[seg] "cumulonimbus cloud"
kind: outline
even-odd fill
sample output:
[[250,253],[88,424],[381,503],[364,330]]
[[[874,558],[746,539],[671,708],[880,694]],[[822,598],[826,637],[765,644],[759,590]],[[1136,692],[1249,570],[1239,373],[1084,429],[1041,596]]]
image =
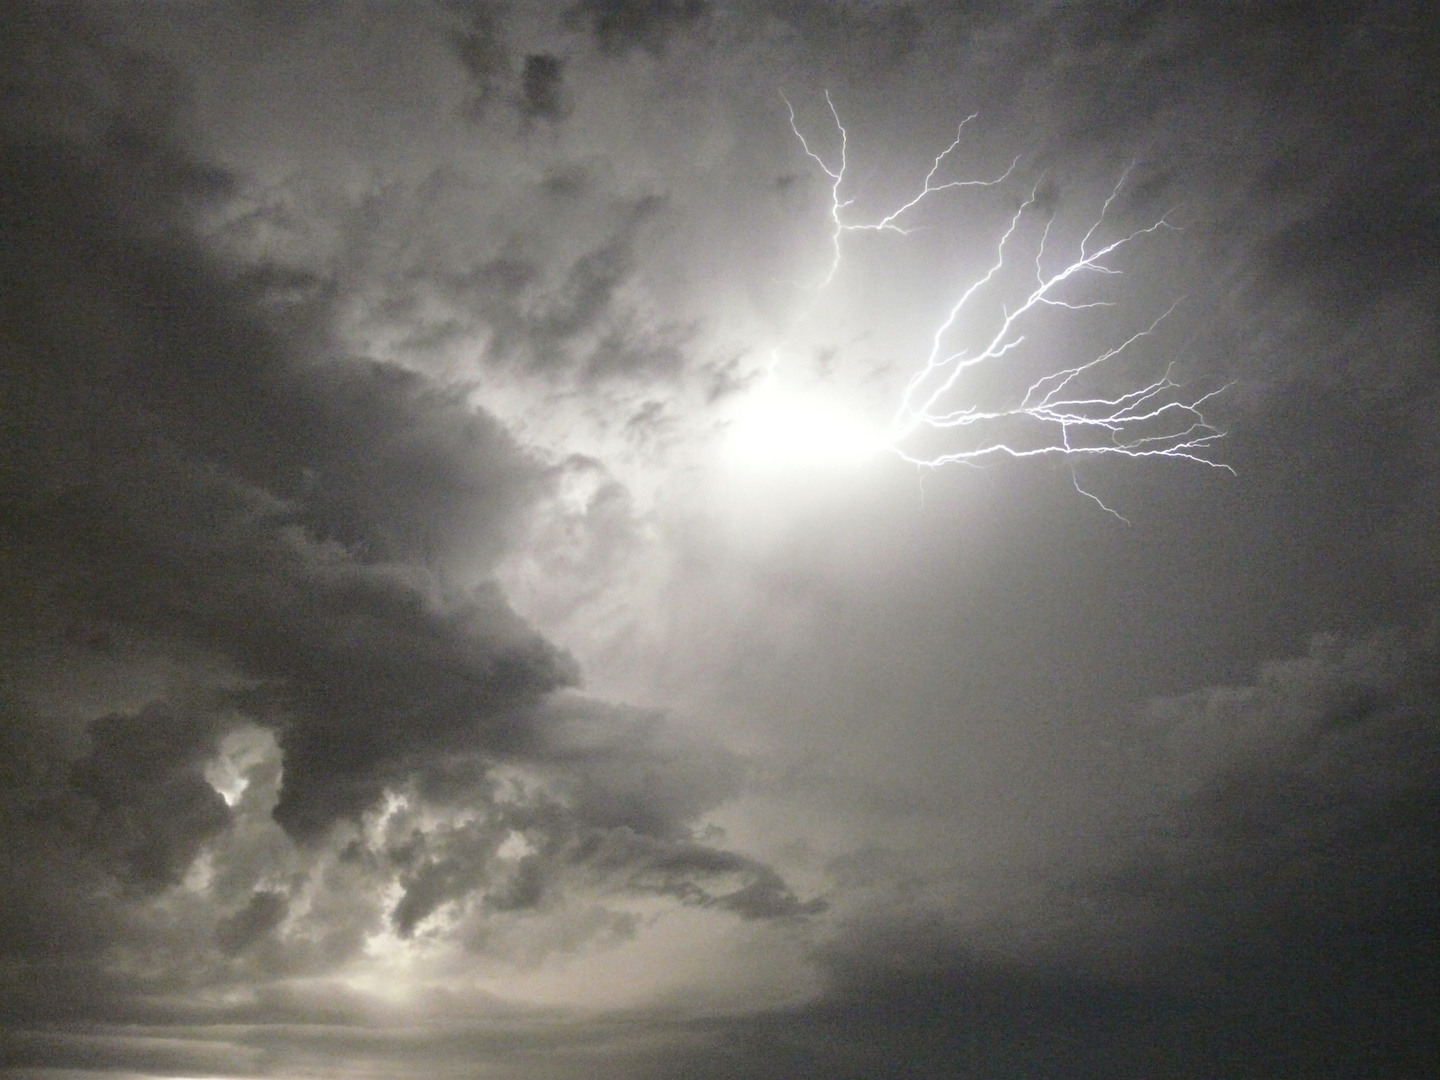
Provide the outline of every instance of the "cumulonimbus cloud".
[[[446,903],[475,912],[531,910],[577,891],[669,897],[757,918],[809,911],[769,866],[696,840],[697,821],[738,790],[736,760],[701,740],[672,738],[664,718],[577,698],[557,707],[554,695],[580,680],[574,660],[517,616],[491,578],[496,563],[555,475],[460,389],[382,361],[349,355],[327,335],[323,309],[301,332],[277,326],[246,268],[217,257],[199,236],[199,216],[233,190],[225,173],[194,161],[175,134],[172,87],[60,8],[5,5],[5,103],[0,118],[0,284],[4,297],[0,503],[6,744],[16,749],[4,810],[11,898],[3,931],[11,957],[51,956],[56,986],[104,967],[132,989],[145,980],[98,957],[148,939],[171,916],[186,926],[165,976],[170,988],[227,979],[226,970],[285,972],[342,964],[385,919],[407,934]],[[578,273],[559,331],[568,333],[606,304],[616,273],[609,255]],[[415,809],[410,835],[331,850],[375,821],[390,796]],[[504,763],[543,778],[543,799],[502,799],[490,773]],[[226,786],[213,773],[238,737],[254,746]],[[160,895],[190,897],[176,909],[147,907]],[[393,883],[403,897],[392,911],[380,894]],[[512,834],[527,856],[499,850]],[[320,931],[286,937],[306,920]],[[684,778],[647,785],[647,774]]]

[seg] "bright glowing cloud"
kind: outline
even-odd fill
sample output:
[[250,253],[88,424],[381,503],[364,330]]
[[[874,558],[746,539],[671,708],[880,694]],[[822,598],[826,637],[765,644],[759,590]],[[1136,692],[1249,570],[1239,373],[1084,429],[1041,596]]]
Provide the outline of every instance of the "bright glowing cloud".
[[845,469],[869,462],[889,449],[884,431],[857,411],[819,394],[789,389],[772,378],[740,401],[727,428],[724,446],[727,461],[746,470],[781,472]]

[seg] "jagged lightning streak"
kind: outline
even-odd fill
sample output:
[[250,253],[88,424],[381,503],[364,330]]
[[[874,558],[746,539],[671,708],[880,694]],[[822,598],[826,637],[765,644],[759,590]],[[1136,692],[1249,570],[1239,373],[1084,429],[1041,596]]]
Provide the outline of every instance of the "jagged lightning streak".
[[945,150],[936,156],[919,192],[891,212],[872,222],[846,222],[842,213],[854,200],[842,200],[841,193],[848,164],[848,133],[840,119],[830,94],[827,90],[824,96],[841,138],[839,167],[832,169],[820,155],[813,150],[799,129],[793,105],[782,95],[788,110],[790,126],[807,156],[817,164],[830,180],[831,199],[830,216],[833,226],[831,237],[833,256],[828,272],[816,288],[821,289],[830,284],[838,272],[841,260],[841,239],[844,233],[853,231],[894,232],[904,235],[910,231],[895,223],[899,218],[931,195],[956,188],[997,186],[1009,178],[1020,162],[1017,156],[1003,174],[991,180],[951,180],[935,185],[933,181],[946,160],[959,147],[966,126],[979,114],[972,114],[958,125],[956,136]]
[[[1024,344],[1023,324],[1044,309],[1083,310],[1111,306],[1110,302],[1067,300],[1062,288],[1089,275],[1121,275],[1109,259],[1140,238],[1174,227],[1164,219],[1103,244],[1095,239],[1129,175],[1128,167],[1108,195],[1071,259],[1057,270],[1044,269],[1053,217],[1046,220],[1034,258],[1034,279],[1014,306],[1001,302],[998,328],[976,348],[951,350],[947,343],[977,298],[998,280],[1010,260],[1010,248],[1024,218],[1036,211],[1038,187],[1022,201],[997,243],[995,258],[985,273],[964,288],[934,332],[928,354],[908,380],[885,441],[889,449],[909,463],[930,469],[953,463],[977,464],[988,458],[1058,456],[1069,460],[1075,489],[1121,520],[1123,516],[1081,486],[1073,468],[1077,459],[1103,457],[1179,459],[1232,472],[1230,467],[1205,455],[1225,433],[1207,420],[1201,408],[1225,388],[1187,397],[1169,372],[1144,385],[1111,394],[1085,390],[1087,377],[1154,332],[1175,305],[1113,347],[1085,361],[1055,368],[1027,383],[1022,379],[1007,404],[986,408],[964,398],[965,382],[983,366],[998,367]],[[996,179],[935,181],[945,162],[956,149],[973,114],[960,124],[955,138],[934,160],[918,192],[889,213],[867,223],[846,220],[853,201],[842,196],[848,164],[848,134],[828,91],[825,97],[840,138],[839,161],[834,166],[813,149],[798,126],[794,109],[785,98],[792,130],[805,153],[829,178],[832,258],[826,274],[815,288],[817,295],[833,282],[841,267],[843,235],[857,231],[908,233],[899,220],[923,201],[947,189],[1000,186],[1014,174],[1019,158]],[[962,435],[967,439],[927,453],[913,447],[918,438],[928,437],[931,443]]]

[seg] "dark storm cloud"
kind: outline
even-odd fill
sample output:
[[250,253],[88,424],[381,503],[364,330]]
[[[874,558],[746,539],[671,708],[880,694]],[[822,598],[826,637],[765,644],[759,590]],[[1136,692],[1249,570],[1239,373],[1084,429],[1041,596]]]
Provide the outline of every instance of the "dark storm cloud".
[[[317,835],[332,819],[362,811],[406,754],[437,749],[490,721],[491,739],[507,742],[497,719],[506,709],[574,679],[568,660],[525,628],[493,591],[458,597],[428,567],[444,567],[463,543],[469,557],[522,507],[542,477],[489,418],[411,374],[371,362],[300,362],[226,291],[223,277],[172,231],[183,227],[171,190],[180,156],[153,120],[140,138],[115,139],[148,118],[122,109],[107,125],[48,87],[29,88],[37,106],[71,110],[100,130],[82,140],[37,142],[35,130],[8,126],[4,276],[7,303],[6,512],[11,604],[68,634],[128,630],[225,658],[264,689],[251,698],[282,731],[288,758],[279,818],[298,835]],[[47,26],[21,54],[78,47]]]
[[451,48],[465,70],[471,84],[472,96],[466,108],[470,115],[478,120],[484,119],[489,107],[505,93],[511,74],[510,53],[504,38],[503,12],[497,5],[480,2],[471,8],[467,25],[462,29],[450,31],[447,36]]
[[394,588],[360,580],[338,582],[338,595],[300,599],[312,607],[318,642],[291,620],[300,614],[287,605],[264,640],[253,642],[253,669],[274,673],[287,683],[267,704],[288,715],[279,738],[285,754],[286,779],[275,817],[294,835],[315,837],[338,817],[355,816],[376,802],[385,787],[432,754],[463,749],[477,742],[503,752],[523,749],[529,738],[512,718],[514,709],[575,679],[573,665],[552,647],[527,631],[495,596],[440,615],[402,584]]
[[[1010,784],[1000,814],[1023,820],[1042,801],[1033,775],[984,774],[988,741],[1034,740],[1036,759],[1107,738],[1103,813],[1077,815],[1065,857],[1035,857],[1018,825],[1005,868],[955,876],[923,852],[912,882],[907,863],[875,844],[829,868],[840,926],[824,926],[819,1000],[740,1016],[641,1013],[593,1023],[525,1014],[510,1026],[382,1031],[363,1003],[325,983],[325,999],[280,993],[274,980],[322,980],[387,928],[427,944],[449,932],[480,956],[516,923],[549,917],[580,896],[596,903],[536,955],[579,950],[637,932],[626,898],[645,897],[786,925],[824,906],[702,822],[746,789],[745,762],[659,713],[622,709],[554,692],[576,679],[566,655],[528,628],[494,588],[454,584],[466,571],[484,577],[546,488],[585,473],[584,536],[541,569],[586,580],[611,567],[637,513],[602,461],[541,468],[463,394],[388,364],[345,356],[326,333],[358,266],[216,262],[193,241],[193,208],[229,198],[236,181],[193,160],[173,136],[184,98],[154,62],[126,56],[52,10],[4,6],[3,154],[0,154],[0,1067],[244,1074],[352,1070],[467,1075],[1145,1077],[1426,1075],[1440,1039],[1430,1002],[1436,943],[1440,749],[1432,633],[1398,632],[1323,639],[1235,684],[1152,701],[1122,736],[1103,707],[1074,694],[1054,726],[1030,723],[996,707],[1020,734],[974,736],[982,765],[953,783]],[[1179,202],[1198,275],[1235,306],[1202,306],[1283,391],[1232,442],[1235,500],[1184,502],[1170,485],[1138,541],[1031,517],[1032,531],[975,576],[980,603],[948,577],[962,563],[937,560],[909,598],[857,572],[840,584],[860,599],[834,608],[882,626],[892,652],[855,633],[846,664],[874,686],[863,706],[838,700],[823,729],[796,720],[795,739],[842,733],[847,708],[884,727],[871,762],[894,763],[905,796],[876,781],[875,828],[944,801],[943,782],[908,779],[908,761],[943,772],[951,742],[984,725],[986,683],[1019,686],[1045,707],[1089,680],[1094,701],[1123,701],[1217,681],[1257,641],[1305,639],[1317,622],[1362,623],[1435,596],[1433,17],[1426,8],[1330,5],[1065,4],[1018,12],[967,4],[958,16],[922,5],[782,6],[813,63],[867,78],[904,72],[947,18],[969,20],[984,115],[1027,119],[1017,136],[1047,166],[1068,154],[1123,161],[1133,145],[1156,159],[1141,161],[1118,209],[1146,216]],[[413,340],[488,342],[485,362],[544,373],[558,384],[648,378],[681,368],[688,338],[627,310],[657,202],[604,203],[603,165],[555,166],[533,186],[543,220],[449,261],[434,236],[461,234],[488,199],[441,171],[417,186],[414,202],[376,197],[360,245],[405,219],[425,223],[377,259],[381,321]],[[558,120],[584,67],[537,66],[531,89],[492,7],[451,40],[479,111],[505,103]],[[703,4],[580,4],[574,17],[613,55],[675,56],[678,35],[706,28]],[[231,806],[205,779],[225,740],[258,724],[275,737]],[[684,420],[684,403],[647,386],[626,411],[638,441]],[[987,826],[989,809],[931,818],[936,849]],[[926,694],[945,704],[922,746],[904,718]],[[716,398],[744,387],[738,367],[711,365]],[[962,655],[983,638],[992,670],[968,669]],[[925,665],[959,670],[954,682],[926,682]],[[848,813],[865,784],[837,782]]]
[[[55,122],[107,128],[86,141],[65,144],[18,125],[8,126],[6,298],[11,308],[8,349],[25,386],[12,390],[11,410],[46,436],[36,448],[20,442],[15,466],[71,470],[70,483],[84,475],[83,452],[144,450],[132,416],[146,415],[145,436],[180,460],[212,462],[235,479],[294,503],[294,514],[321,537],[364,548],[368,558],[442,559],[462,540],[468,547],[494,532],[537,488],[540,471],[517,451],[494,420],[467,407],[459,395],[384,364],[297,361],[227,289],[226,279],[174,233],[184,227],[169,187],[206,172],[174,165],[183,159],[156,130],[130,139],[127,128],[154,120],[123,114],[113,118],[63,117]],[[32,86],[30,109],[61,108],[63,101],[44,101]],[[42,449],[66,440],[68,456]],[[151,181],[163,169],[163,188]]]
[[622,56],[634,50],[641,50],[657,56],[662,55],[676,36],[696,27],[711,14],[712,6],[708,0],[582,0],[568,12],[567,21],[573,25],[589,29],[603,52]]
[[872,1077],[902,1061],[913,1076],[1260,1077],[1319,1074],[1358,1078],[1423,1075],[1440,1042],[1430,995],[1440,953],[1434,902],[1440,882],[1440,656],[1434,627],[1418,631],[1389,631],[1358,640],[1318,639],[1303,658],[1265,664],[1253,685],[1217,688],[1149,703],[1123,752],[1134,773],[1113,791],[1124,822],[1081,841],[1068,859],[1037,873],[1017,871],[1003,884],[1001,913],[977,920],[959,904],[900,915],[878,909],[821,949],[829,986],[814,1004],[693,1028],[687,1063],[632,1067],[632,1075]]
[[156,705],[135,714],[111,714],[89,724],[90,751],[70,768],[70,783],[81,804],[67,809],[85,846],[96,849],[121,880],[153,888],[175,883],[200,852],[203,844],[229,826],[230,816],[223,798],[204,780],[203,763],[213,754],[217,731],[216,722]]
[[[465,413],[416,415],[434,431],[386,427],[400,388],[412,379],[364,365],[321,371],[340,408],[295,416],[297,438],[286,441],[267,395],[258,400],[235,383],[199,400],[165,400],[184,381],[188,342],[169,342],[162,333],[156,343],[173,366],[156,396],[147,398],[144,367],[111,397],[78,401],[54,382],[64,369],[33,373],[38,408],[28,416],[18,408],[11,462],[25,470],[7,494],[13,557],[22,569],[12,596],[63,635],[133,631],[174,648],[193,647],[227,659],[259,684],[245,701],[282,729],[289,760],[279,816],[294,832],[313,835],[335,817],[358,813],[377,795],[386,773],[409,753],[439,749],[490,721],[491,739],[510,742],[497,719],[507,708],[574,679],[569,661],[526,629],[493,590],[457,596],[425,564],[446,557],[446,521],[391,516],[455,492],[448,464],[466,450],[504,447],[484,426],[467,432]],[[304,430],[326,448],[297,469],[289,501],[243,481],[237,471],[279,472],[267,456],[271,439],[280,457],[305,446]],[[113,355],[104,336],[50,352],[56,360],[107,358],[117,368],[149,357]],[[397,471],[391,499],[385,496],[386,458],[410,467],[408,493]],[[84,396],[99,394],[108,372],[76,372]],[[217,433],[231,427],[247,438],[211,444]],[[373,440],[350,424],[368,420]],[[482,496],[465,476],[461,490]],[[304,501],[303,489],[312,483],[318,495]],[[105,411],[129,403],[134,412]]]
[[521,112],[523,117],[544,119],[554,121],[563,118],[567,111],[563,96],[564,87],[563,64],[559,58],[548,54],[534,54],[526,56],[521,81]]
[[[279,971],[330,967],[354,953],[371,925],[385,874],[405,873],[409,888],[395,919],[405,929],[473,885],[456,866],[493,856],[501,831],[472,851],[459,838],[435,858],[391,852],[389,870],[358,858],[327,871],[331,899],[310,909],[322,933],[288,962],[261,947],[290,916],[293,880],[275,887],[256,864],[278,858],[257,820],[270,812],[291,838],[320,845],[338,822],[355,822],[391,789],[484,811],[494,795],[485,775],[497,758],[533,759],[573,795],[564,836],[630,829],[683,845],[698,816],[735,791],[733,764],[698,744],[671,745],[656,735],[593,735],[594,760],[559,738],[540,702],[578,677],[572,660],[525,625],[493,584],[457,586],[458,574],[486,574],[550,477],[462,393],[391,365],[342,355],[318,325],[283,334],[254,305],[254,285],[209,255],[194,238],[194,212],[231,190],[224,176],[192,162],[177,140],[174,88],[57,8],[7,8],[0,214],[4,431],[0,431],[0,548],[7,685],[5,731],[14,783],[7,788],[7,950],[53,958],[46,994],[101,977],[83,967],[94,950],[163,937],[142,896],[171,886],[223,838],[236,862],[215,869],[229,905],[218,921],[191,910],[174,929],[172,986],[221,977],[226,958]],[[204,773],[227,737],[257,724],[275,734],[283,764],[255,766],[246,776],[272,800],[227,806]],[[598,318],[627,263],[623,247],[582,265],[566,292],[564,324],[576,331]],[[734,910],[783,907],[784,885],[767,867],[732,865],[759,899],[724,901]],[[94,694],[141,700],[134,710],[94,709]],[[119,880],[138,895],[108,900],[105,882]],[[641,780],[673,769],[686,785]],[[510,887],[516,908],[529,904],[524,883]]]

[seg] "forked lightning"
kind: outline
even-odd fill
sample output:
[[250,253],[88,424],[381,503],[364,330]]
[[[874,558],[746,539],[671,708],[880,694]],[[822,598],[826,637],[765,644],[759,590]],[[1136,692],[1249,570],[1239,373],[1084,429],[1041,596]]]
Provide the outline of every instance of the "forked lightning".
[[[1096,238],[1130,174],[1125,170],[1072,255],[1059,269],[1046,269],[1053,216],[1046,219],[1035,251],[1033,281],[998,301],[989,314],[994,329],[968,348],[951,346],[963,319],[1000,287],[1000,278],[1017,257],[1011,252],[1024,219],[1039,212],[1036,188],[1021,202],[995,246],[995,255],[986,271],[962,289],[933,334],[928,355],[914,365],[884,442],[902,460],[928,468],[1005,456],[1016,458],[1055,456],[1069,459],[1076,489],[1117,517],[1122,516],[1080,485],[1072,467],[1079,459],[1107,457],[1180,459],[1234,473],[1229,466],[1206,455],[1225,433],[1206,418],[1201,408],[1225,388],[1189,397],[1168,371],[1149,383],[1107,394],[1093,388],[1102,369],[1137,342],[1153,334],[1175,305],[1117,344],[1088,359],[1045,366],[1043,375],[1018,378],[1004,403],[982,407],[969,385],[981,370],[1015,365],[1026,338],[1023,331],[1039,312],[1050,309],[1080,310],[1110,306],[1110,301],[1066,299],[1065,287],[1092,275],[1119,275],[1112,258],[1134,241],[1173,227],[1164,219],[1104,243]],[[953,141],[936,157],[916,194],[891,211],[870,221],[849,220],[853,200],[844,196],[849,136],[827,91],[826,100],[840,138],[838,162],[832,163],[810,146],[787,99],[791,127],[806,154],[829,180],[832,257],[826,274],[815,286],[817,295],[833,283],[840,270],[844,235],[856,231],[908,233],[901,220],[922,202],[950,189],[1000,186],[1015,174],[1018,158],[999,177],[979,180],[937,180],[974,115],[962,122]]]

